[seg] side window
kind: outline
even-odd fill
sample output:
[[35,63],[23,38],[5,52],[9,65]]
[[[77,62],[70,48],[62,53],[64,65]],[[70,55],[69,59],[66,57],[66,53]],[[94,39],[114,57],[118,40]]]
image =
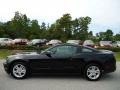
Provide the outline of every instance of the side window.
[[93,50],[86,48],[82,48],[82,52],[93,52]]
[[56,47],[50,50],[52,52],[57,55],[57,54],[60,55],[71,55],[76,53],[77,49],[76,47],[72,46],[60,46]]

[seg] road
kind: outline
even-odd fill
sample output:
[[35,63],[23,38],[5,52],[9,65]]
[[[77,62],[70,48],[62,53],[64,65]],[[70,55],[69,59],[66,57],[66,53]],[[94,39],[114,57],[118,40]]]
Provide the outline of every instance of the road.
[[95,82],[88,81],[78,75],[61,75],[63,76],[57,75],[33,75],[30,77],[26,79],[22,80],[18,80],[14,79],[10,76],[6,74],[3,68],[2,62],[4,61],[2,59],[0,62],[0,90],[120,90],[120,62],[117,62],[117,68],[116,72],[108,74],[107,74],[99,81],[93,81]]

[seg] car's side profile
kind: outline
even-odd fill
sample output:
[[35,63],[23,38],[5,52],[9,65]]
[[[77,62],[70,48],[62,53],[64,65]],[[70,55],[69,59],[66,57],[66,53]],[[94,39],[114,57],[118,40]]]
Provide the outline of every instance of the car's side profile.
[[84,75],[86,79],[93,81],[98,80],[100,79],[103,73],[105,73],[114,72],[116,69],[116,61],[112,52],[110,51],[102,50],[98,50],[88,47],[76,45],[70,44],[60,44],[62,45],[57,45],[50,48],[40,53],[30,52],[32,53],[23,53],[10,56],[7,57],[6,62],[4,62],[4,66],[5,70],[8,74],[11,74],[14,78],[18,79],[22,79],[26,77],[31,73],[36,73],[49,72],[74,73],[80,73]]

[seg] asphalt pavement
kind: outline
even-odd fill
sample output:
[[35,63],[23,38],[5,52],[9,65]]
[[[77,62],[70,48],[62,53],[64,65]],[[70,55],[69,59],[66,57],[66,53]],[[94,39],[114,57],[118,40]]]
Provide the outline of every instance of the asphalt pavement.
[[5,60],[0,60],[0,90],[120,90],[120,62],[117,62],[117,70],[115,72],[107,74],[102,77],[100,81],[88,81],[80,76],[78,75],[48,75],[40,74],[42,75],[33,75],[26,79],[22,80],[18,80],[14,79],[10,76],[5,73],[7,72],[5,72],[2,64],[4,61]]

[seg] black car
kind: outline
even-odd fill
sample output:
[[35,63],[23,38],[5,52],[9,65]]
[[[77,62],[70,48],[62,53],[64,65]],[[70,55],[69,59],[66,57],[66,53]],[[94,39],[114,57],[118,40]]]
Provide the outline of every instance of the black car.
[[97,50],[89,47],[77,45],[69,44],[63,44],[61,45],[57,45],[45,50],[40,53],[34,52],[29,52],[21,53],[14,55],[9,56],[6,58],[6,62],[4,62],[4,66],[5,70],[8,74],[11,74],[14,78],[18,79],[22,79],[25,78],[32,73],[39,73],[48,72],[53,73],[51,72],[62,73],[80,73],[84,75],[86,79],[93,81],[98,80],[100,79],[104,72],[105,73],[114,72],[116,69],[116,61],[112,51],[104,50]]

